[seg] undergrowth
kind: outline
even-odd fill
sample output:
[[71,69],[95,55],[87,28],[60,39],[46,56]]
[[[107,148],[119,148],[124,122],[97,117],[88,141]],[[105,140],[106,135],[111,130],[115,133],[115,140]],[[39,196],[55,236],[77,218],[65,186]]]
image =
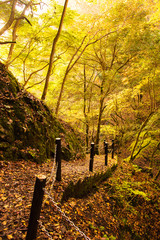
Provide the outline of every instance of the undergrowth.
[[95,173],[94,175],[89,177],[85,177],[83,180],[79,180],[75,183],[72,182],[74,181],[71,181],[65,190],[62,197],[62,202],[66,201],[70,198],[72,197],[75,198],[82,198],[88,195],[88,194],[97,190],[99,185],[103,182],[110,177],[117,167],[117,165],[113,165],[111,168],[107,169],[107,171],[99,173]]
[[[159,199],[157,195],[158,187],[150,177],[145,173],[144,175],[141,171],[136,165],[130,165],[126,164],[118,168],[116,172],[116,176],[113,177],[108,181],[104,183],[104,189],[112,204],[112,211],[114,216],[119,223],[119,238],[123,239],[124,235],[129,234],[129,238],[138,240],[145,239],[151,239],[146,236],[150,234],[150,229],[152,224],[150,224],[149,219],[153,219],[152,212],[149,210],[153,208],[156,214],[158,214]],[[139,226],[139,222],[143,222],[144,226]],[[152,230],[154,233],[154,225]]]

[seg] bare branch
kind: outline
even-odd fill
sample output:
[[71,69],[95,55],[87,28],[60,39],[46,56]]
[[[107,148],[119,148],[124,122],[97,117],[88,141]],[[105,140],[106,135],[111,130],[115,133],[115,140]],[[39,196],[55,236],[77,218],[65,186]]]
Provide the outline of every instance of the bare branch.
[[137,155],[134,155],[134,153],[138,143],[140,135],[142,131],[147,124],[149,120],[153,115],[155,112],[150,112],[148,116],[142,124],[140,128],[137,136],[136,139],[135,143],[132,150],[130,158],[130,162],[134,162],[133,161]]
[[[16,33],[21,20],[22,19],[25,17],[25,15],[24,17],[26,11],[28,8],[32,3],[32,1],[28,2],[28,4],[26,4],[19,18],[18,17],[14,25],[12,32],[12,41],[16,41],[17,36]],[[13,51],[15,45],[13,44],[11,44],[8,55],[6,63],[7,68],[11,62],[10,62],[12,57]]]
[[147,144],[139,148],[139,149],[135,155],[134,156],[134,160],[139,154],[139,153],[151,143],[151,139]]
[[114,46],[112,59],[110,67],[110,70],[112,68],[116,55],[116,43]]
[[20,17],[14,19],[17,20],[24,19],[32,26],[31,22],[24,16],[20,16]]
[[11,2],[9,1],[11,0],[7,1],[0,2],[0,5],[5,4]]
[[0,35],[2,35],[12,24],[14,20],[15,11],[17,2],[17,0],[13,0],[13,2],[10,16],[8,21],[0,30]]
[[78,61],[79,60],[86,49],[87,47],[93,44],[94,44],[102,39],[107,36],[116,31],[112,31],[114,32],[110,32],[93,41],[92,41],[95,37],[97,34],[97,32],[94,34],[92,38],[88,40],[88,42],[83,48],[80,53],[74,61],[75,56],[76,56],[83,45],[84,42],[87,36],[85,36],[82,40],[81,44],[80,45],[73,55],[69,63],[65,72],[64,78],[63,78],[60,92],[57,103],[55,114],[58,115],[58,114],[60,103],[62,96],[63,91],[66,79],[68,74]]
[[53,62],[54,57],[56,48],[56,45],[60,36],[62,29],[63,24],[65,15],[67,10],[68,0],[65,0],[65,1],[62,14],[61,17],[60,22],[57,33],[53,41],[52,45],[52,49],[50,54],[49,65],[46,77],[45,85],[43,91],[41,98],[41,100],[45,100],[48,88],[50,75],[51,73]]
[[26,88],[27,89],[29,89],[35,86],[40,84],[45,81],[45,78],[39,82],[32,85]]
[[28,45],[28,41],[26,44],[17,56],[13,59],[12,60],[9,64],[10,64],[21,55],[27,46]]
[[6,44],[16,43],[16,41],[7,41],[3,42],[0,42],[1,45]]
[[25,82],[23,86],[24,88],[26,85],[33,75],[41,71],[47,67],[49,63],[46,64],[46,65],[39,69],[31,73]]
[[[110,32],[104,35],[99,38],[95,39],[97,40],[91,41],[92,40],[93,40],[97,33],[97,31],[91,39],[89,39],[89,40],[87,44],[86,44],[81,52],[77,58],[74,62],[69,69],[69,71],[70,71],[80,58],[86,49],[87,47],[88,49],[88,46],[92,45],[99,41],[107,36],[108,36],[113,33],[117,31],[113,31],[111,32]],[[76,55],[78,51],[76,51],[76,54],[74,55]],[[86,36],[85,37],[86,39]],[[81,45],[82,47],[82,44]]]

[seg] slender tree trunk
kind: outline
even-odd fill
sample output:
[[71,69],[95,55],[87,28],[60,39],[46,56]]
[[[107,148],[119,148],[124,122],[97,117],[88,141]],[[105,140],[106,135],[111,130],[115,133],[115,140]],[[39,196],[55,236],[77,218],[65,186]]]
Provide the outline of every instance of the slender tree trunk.
[[158,149],[159,151],[160,149],[160,140],[154,149],[151,156],[150,161],[150,168],[154,167],[153,166],[153,162],[154,156]]
[[75,61],[74,60],[73,62],[74,58],[80,49],[83,44],[86,37],[87,36],[85,36],[82,41],[80,45],[71,58],[70,62],[69,63],[65,72],[65,73],[62,83],[61,88],[57,102],[55,113],[57,115],[58,115],[60,104],[62,97],[63,92],[65,83],[67,78],[68,74],[77,62],[85,50],[89,44],[84,47],[84,48],[79,55]]
[[154,179],[155,180],[157,180],[160,175],[160,170],[159,170]]
[[77,55],[81,48],[87,36],[84,37],[80,45],[75,52],[71,58],[71,59],[67,67],[64,78],[63,79],[60,92],[57,103],[55,114],[58,115],[59,109],[60,104],[62,96],[65,83],[66,80],[69,72],[71,71],[74,66],[78,61],[87,48],[89,46],[93,44],[94,44],[112,33],[114,32],[110,32],[97,39],[93,41],[90,40],[93,40],[96,34],[94,35],[93,36],[93,37],[89,39],[88,43],[84,46],[80,53],[77,57],[75,61],[74,59],[76,55]]
[[150,112],[150,113],[146,119],[141,126],[137,136],[136,139],[135,143],[132,150],[130,158],[130,162],[134,162],[132,161],[134,160],[136,155],[134,155],[136,149],[139,139],[141,133],[144,128],[147,124],[149,120],[152,116],[154,113],[155,112]]
[[65,75],[62,82],[61,88],[58,99],[57,103],[56,108],[55,114],[58,115],[60,104],[62,97],[62,95],[65,83],[68,75],[68,70],[65,74]]
[[97,129],[95,143],[95,154],[99,154],[99,145],[100,135],[100,131],[102,116],[104,108],[103,104],[104,106],[104,97],[101,97],[100,101],[99,112],[98,121],[97,125]]
[[88,149],[88,123],[87,119],[86,106],[87,108],[86,103],[86,99],[87,101],[86,96],[87,87],[86,84],[86,72],[85,63],[84,66],[84,104],[83,111],[85,119],[85,140],[86,152]]
[[[32,1],[30,1],[25,7],[20,16],[21,17],[17,19],[12,32],[12,42],[15,42],[17,37],[16,34],[18,27],[21,21],[23,16],[25,16],[25,13],[26,11],[32,3]],[[8,68],[9,64],[9,63],[12,57],[13,51],[15,44],[16,43],[12,43],[10,47],[8,57],[6,61],[6,65]]]
[[106,80],[107,80],[106,78],[104,69],[103,68],[104,73],[103,71],[103,77],[102,82],[100,88],[100,95],[99,110],[98,121],[97,125],[97,129],[95,143],[95,154],[99,154],[99,144],[100,136],[101,122],[103,113],[105,108],[104,103],[104,101],[106,97],[109,93],[110,89],[110,87],[109,85],[106,91],[105,87],[106,89]]
[[10,17],[8,21],[0,30],[0,36],[11,26],[14,20],[15,12],[16,5],[18,0],[13,0],[13,2],[11,12]]
[[64,78],[63,79],[60,92],[58,99],[56,108],[55,113],[57,115],[58,115],[59,109],[60,104],[62,96],[65,83],[66,80],[69,72],[71,71],[74,66],[78,61],[87,48],[89,46],[99,41],[105,37],[109,35],[114,32],[110,32],[97,39],[93,41],[92,40],[91,42],[92,38],[93,40],[96,34],[90,39],[89,39],[88,43],[84,46],[80,53],[77,57],[75,61],[74,59],[75,57],[80,50],[87,36],[84,37],[80,45],[75,52],[71,58],[71,59],[67,67]]
[[48,89],[49,81],[52,69],[53,62],[56,46],[56,45],[61,33],[62,27],[64,21],[65,13],[66,15],[67,5],[69,0],[66,0],[64,6],[62,14],[61,19],[59,26],[58,31],[53,41],[52,48],[50,56],[49,65],[46,77],[44,89],[42,95],[41,100],[45,100]]
[[85,139],[86,145],[86,152],[88,152],[89,146],[89,123],[87,118],[86,121],[86,131],[85,135],[86,135]]
[[87,114],[86,108],[87,110],[87,98],[86,93],[87,95],[87,90],[86,75],[86,69],[84,64],[84,111],[83,109],[85,120],[85,140],[86,152],[88,152],[89,144],[89,128],[88,113],[89,113],[90,109],[90,102],[88,108],[88,112]]
[[[102,65],[103,76],[100,88],[100,94],[99,109],[98,121],[97,125],[97,129],[95,143],[95,154],[99,154],[99,145],[100,135],[100,131],[102,116],[104,109],[104,102],[106,94],[105,95],[104,90],[105,90],[104,88],[106,80],[105,71],[103,68],[103,67]],[[107,93],[109,91],[105,92]]]

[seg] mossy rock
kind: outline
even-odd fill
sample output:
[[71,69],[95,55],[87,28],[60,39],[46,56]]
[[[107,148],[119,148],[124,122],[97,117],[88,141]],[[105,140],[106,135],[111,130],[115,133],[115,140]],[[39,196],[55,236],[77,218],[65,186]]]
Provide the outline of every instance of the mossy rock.
[[58,119],[53,116],[50,110],[45,104],[23,89],[21,87],[16,79],[6,68],[1,62],[0,65],[0,137],[1,142],[0,147],[0,154],[2,160],[20,160],[18,159],[32,160],[38,162],[38,163],[43,162],[50,158],[54,155],[55,147],[55,139],[59,136],[62,140],[62,155],[63,159],[69,160],[73,158],[78,154],[84,158],[84,155],[82,143],[79,133],[75,133],[73,128],[63,121]]

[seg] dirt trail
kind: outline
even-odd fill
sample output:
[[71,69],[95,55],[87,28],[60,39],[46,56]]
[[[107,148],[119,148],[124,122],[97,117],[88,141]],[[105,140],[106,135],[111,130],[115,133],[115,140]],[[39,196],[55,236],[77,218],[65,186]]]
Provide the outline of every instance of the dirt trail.
[[[0,239],[15,239],[19,240],[25,238],[30,210],[34,187],[35,181],[35,176],[40,173],[45,174],[49,179],[53,165],[53,161],[39,165],[33,162],[20,161],[18,162],[0,162],[0,195],[1,199],[0,206]],[[89,176],[97,172],[105,171],[111,164],[116,163],[116,159],[108,159],[108,166],[104,166],[105,161],[104,159],[104,155],[99,156],[95,156],[94,160],[93,173],[89,171],[89,154],[85,160],[79,160],[68,162],[62,160],[62,181],[54,183],[52,195],[58,203],[62,197],[63,191],[70,181],[76,181],[80,178],[85,178],[83,177]],[[46,187],[48,188],[52,185],[51,184]]]
[[62,175],[66,178],[69,174],[73,175],[78,178],[82,178],[87,175],[91,175],[97,172],[105,171],[108,167],[110,167],[114,164],[116,164],[116,158],[113,159],[109,158],[108,160],[108,164],[109,165],[105,166],[105,156],[103,155],[96,155],[94,158],[93,173],[91,172],[89,172],[89,167],[90,157],[91,156],[87,155],[86,160],[81,161],[77,162],[68,162],[66,165],[66,162],[62,161]]
[[[80,160],[76,160],[68,162],[62,160],[61,168],[62,170],[62,181],[64,185],[68,184],[71,181],[75,182],[76,181],[79,179],[82,179],[86,177],[87,176],[91,176],[98,172],[102,172],[107,170],[107,168],[112,166],[112,165],[117,163],[117,159],[115,156],[113,160],[109,155],[108,160],[108,164],[109,165],[105,166],[105,155],[95,155],[94,158],[93,168],[93,172],[90,172],[89,170],[90,156],[89,153],[86,157],[86,159]],[[45,163],[40,167],[39,168],[39,173],[46,175],[49,179],[51,171],[53,163],[54,162],[49,162],[51,163]]]

